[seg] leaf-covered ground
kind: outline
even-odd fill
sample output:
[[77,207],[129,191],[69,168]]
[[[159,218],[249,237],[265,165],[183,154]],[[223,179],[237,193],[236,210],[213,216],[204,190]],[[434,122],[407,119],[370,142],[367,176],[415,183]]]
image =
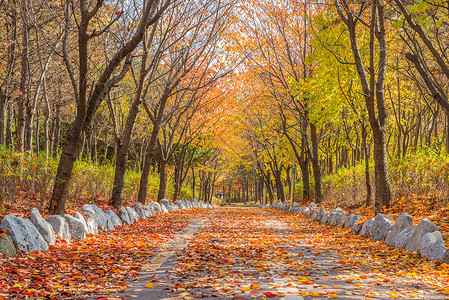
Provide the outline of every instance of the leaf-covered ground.
[[[157,299],[193,299],[197,298],[214,299],[284,299],[319,298],[377,299],[400,298],[440,299],[448,297],[449,266],[439,267],[412,254],[352,234],[346,230],[320,224],[301,216],[271,210],[221,208],[212,210],[194,209],[159,215],[112,232],[90,237],[84,241],[67,244],[60,242],[49,251],[29,254],[22,253],[16,258],[1,257],[0,266],[0,297],[11,299],[113,299],[122,298]],[[178,233],[187,231],[191,232],[188,236]],[[156,296],[150,296],[152,291],[157,291]]]
[[89,235],[86,240],[78,241],[72,239],[71,244],[60,241],[54,246],[50,246],[50,250],[45,252],[35,252],[28,254],[21,251],[17,258],[0,257],[0,299],[59,299],[63,298],[80,299],[92,294],[105,294],[126,289],[126,284],[124,280],[138,276],[142,263],[149,260],[154,253],[155,249],[165,241],[170,239],[174,233],[187,226],[191,221],[204,215],[205,209],[192,209],[187,212],[175,212],[167,214],[162,214],[137,222],[130,226],[126,225],[117,230],[97,235]]
[[[206,217],[207,221],[200,231],[188,242],[186,247],[178,251],[174,260],[163,267],[168,273],[155,270],[153,275],[147,276],[148,288],[153,289],[166,290],[163,298],[172,299],[218,298],[225,299],[280,299],[323,298],[374,299],[405,298],[436,299],[447,298],[447,284],[449,271],[419,258],[415,255],[387,246],[382,242],[374,243],[367,239],[353,235],[349,231],[319,224],[298,215],[292,215],[271,210],[251,209],[233,209],[227,208],[214,210]],[[127,295],[145,299],[137,293],[132,293]]]

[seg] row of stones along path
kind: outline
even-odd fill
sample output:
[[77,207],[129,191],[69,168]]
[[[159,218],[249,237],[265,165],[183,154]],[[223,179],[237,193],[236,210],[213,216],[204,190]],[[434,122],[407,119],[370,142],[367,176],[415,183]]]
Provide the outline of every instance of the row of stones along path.
[[130,281],[125,292],[113,296],[118,298],[133,299],[264,299],[321,299],[336,298],[359,299],[387,299],[391,298],[412,299],[446,299],[447,295],[438,293],[436,287],[422,278],[405,275],[405,272],[396,273],[387,265],[370,258],[370,254],[361,253],[352,260],[350,256],[358,251],[351,242],[335,247],[326,244],[326,232],[336,229],[316,224],[302,216],[286,214],[271,210],[232,208],[211,209],[206,217],[195,221],[183,231],[175,235],[173,240],[162,246],[148,264],[143,266],[139,280]]

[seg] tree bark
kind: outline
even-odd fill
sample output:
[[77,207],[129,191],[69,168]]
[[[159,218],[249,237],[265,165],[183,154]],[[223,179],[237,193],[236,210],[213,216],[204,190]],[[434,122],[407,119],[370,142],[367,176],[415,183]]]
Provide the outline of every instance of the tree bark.
[[322,186],[321,167],[320,162],[318,142],[317,129],[315,125],[311,123],[310,124],[311,137],[312,149],[312,162],[315,184],[315,202],[320,204],[323,199],[322,188]]
[[159,163],[160,165],[160,178],[158,196],[158,201],[159,201],[165,198],[166,194],[167,181],[166,174],[166,169],[167,161],[164,159],[162,157]]

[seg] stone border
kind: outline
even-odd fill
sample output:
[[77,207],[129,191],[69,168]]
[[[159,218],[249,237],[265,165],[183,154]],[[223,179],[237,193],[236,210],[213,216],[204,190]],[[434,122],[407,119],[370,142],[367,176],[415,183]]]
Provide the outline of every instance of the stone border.
[[313,201],[309,206],[300,207],[298,203],[294,203],[290,210],[290,203],[286,202],[283,203],[279,200],[271,205],[267,205],[262,208],[267,209],[275,209],[296,214],[301,214],[323,224],[338,226],[345,228],[352,228],[350,232],[369,238],[373,241],[380,241],[384,240],[386,244],[397,248],[406,249],[409,253],[417,252],[421,257],[426,258],[430,261],[439,260],[438,264],[449,263],[449,250],[447,251],[441,234],[439,230],[438,226],[426,219],[422,219],[419,223],[417,227],[413,227],[413,217],[405,212],[398,216],[395,223],[392,217],[379,213],[374,217],[363,223],[360,222],[361,217],[355,214],[348,214],[339,207],[327,212],[324,206],[318,207]]
[[134,207],[121,207],[119,217],[113,210],[102,211],[96,204],[85,204],[80,210],[89,216],[85,219],[82,214],[78,212],[73,216],[66,214],[64,216],[56,215],[50,216],[44,219],[36,207],[30,210],[30,219],[24,219],[11,214],[5,216],[0,225],[1,229],[7,230],[8,234],[4,233],[0,235],[0,253],[14,258],[17,254],[17,250],[21,250],[26,252],[39,251],[45,251],[49,249],[49,245],[55,245],[56,239],[60,239],[70,243],[71,239],[84,240],[87,234],[96,234],[116,229],[124,225],[131,225],[141,219],[145,219],[157,214],[171,212],[182,209],[197,208],[213,208],[213,205],[194,199],[190,201],[186,199],[178,200],[173,203],[166,199],[162,199],[160,203],[152,201],[147,206],[137,202]]

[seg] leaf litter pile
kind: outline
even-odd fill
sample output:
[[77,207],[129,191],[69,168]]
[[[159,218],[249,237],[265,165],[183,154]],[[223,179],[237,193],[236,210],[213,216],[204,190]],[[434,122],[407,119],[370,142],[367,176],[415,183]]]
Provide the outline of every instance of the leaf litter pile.
[[405,251],[387,246],[384,242],[373,242],[360,236],[353,235],[350,231],[320,224],[301,216],[271,210],[251,209],[220,209],[212,211],[208,217],[209,223],[199,231],[183,250],[177,251],[178,259],[168,287],[171,299],[219,298],[226,299],[302,299],[320,298],[377,299],[402,298],[447,299],[449,271],[448,266],[438,266]]
[[192,209],[187,212],[180,211],[166,214],[162,214],[139,221],[129,226],[123,226],[119,229],[96,235],[90,235],[83,241],[72,240],[69,244],[59,240],[55,246],[50,246],[50,251],[26,253],[22,252],[15,258],[1,257],[0,264],[0,299],[79,299],[92,294],[106,294],[125,290],[127,285],[125,279],[137,277],[140,270],[140,266],[154,254],[154,250],[167,240],[171,238],[174,233],[184,228],[195,218],[200,218],[205,214],[205,209]]

